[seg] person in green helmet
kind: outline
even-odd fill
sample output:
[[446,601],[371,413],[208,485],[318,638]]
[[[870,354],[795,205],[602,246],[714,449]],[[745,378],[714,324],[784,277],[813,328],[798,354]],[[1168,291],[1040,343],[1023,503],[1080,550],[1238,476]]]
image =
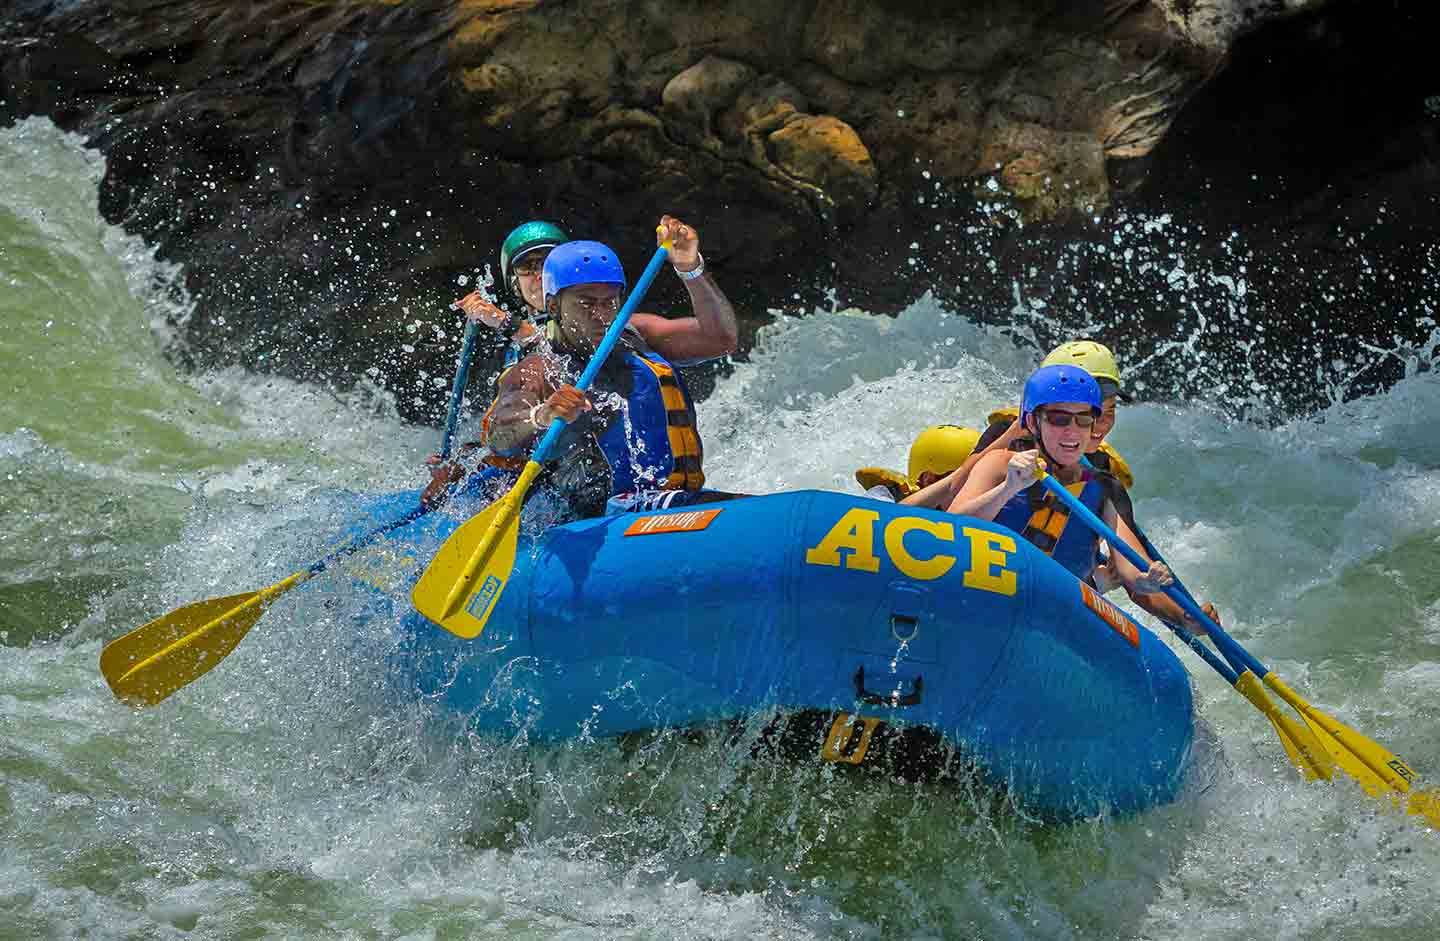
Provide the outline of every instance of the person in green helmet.
[[[541,279],[544,261],[555,247],[570,241],[566,232],[553,222],[532,220],[515,227],[502,242],[500,250],[501,279],[512,297],[521,307],[521,312],[513,316],[478,289],[452,303],[451,308],[463,311],[467,318],[502,333],[506,341],[503,366],[507,369],[546,341],[544,326],[547,321]],[[459,446],[455,459],[447,461],[433,453],[425,461],[433,477],[422,493],[422,502],[428,506],[438,506],[446,500],[452,487],[465,477],[464,459],[472,456],[480,447],[480,442],[470,442]]]
[[544,260],[555,247],[569,241],[569,236],[558,226],[548,221],[532,220],[519,225],[510,232],[502,243],[500,253],[501,278],[511,295],[524,307],[520,314],[513,316],[476,290],[454,302],[451,306],[463,311],[468,317],[504,334],[507,340],[505,366],[511,366],[523,356],[528,349],[544,340],[545,309],[541,279]]

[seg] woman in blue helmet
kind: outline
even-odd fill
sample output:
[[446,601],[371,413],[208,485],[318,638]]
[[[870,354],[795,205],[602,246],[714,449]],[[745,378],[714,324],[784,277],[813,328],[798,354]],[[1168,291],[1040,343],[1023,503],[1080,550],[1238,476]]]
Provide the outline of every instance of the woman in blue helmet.
[[662,218],[657,239],[673,241],[669,259],[690,296],[693,316],[676,318],[636,313],[587,395],[572,385],[618,312],[628,282],[614,252],[599,242],[571,242],[552,250],[544,265],[543,284],[550,348],[527,355],[501,378],[499,395],[484,423],[485,442],[495,453],[521,462],[553,419],[561,416],[571,423],[560,449],[567,457],[556,479],[580,515],[594,515],[606,507],[613,511],[696,504],[727,496],[703,489],[702,451],[692,400],[673,364],[724,355],[734,349],[737,331],[733,307],[705,268],[695,229],[668,215]]
[[[1099,559],[1099,538],[1079,521],[1071,521],[1065,507],[1037,481],[1037,471],[1044,468],[1114,529],[1118,514],[1098,473],[1080,464],[1090,442],[1091,428],[1102,413],[1101,387],[1086,370],[1069,364],[1038,368],[1024,384],[1020,420],[1036,442],[1037,448],[1017,453],[1002,449],[991,450],[981,458],[950,505],[949,512],[991,520],[1022,535],[1081,580],[1091,579]],[[1156,561],[1143,573],[1118,556],[1112,561],[1113,573],[1128,590],[1149,596],[1170,617],[1185,619],[1179,608],[1158,592],[1174,581],[1166,565]]]

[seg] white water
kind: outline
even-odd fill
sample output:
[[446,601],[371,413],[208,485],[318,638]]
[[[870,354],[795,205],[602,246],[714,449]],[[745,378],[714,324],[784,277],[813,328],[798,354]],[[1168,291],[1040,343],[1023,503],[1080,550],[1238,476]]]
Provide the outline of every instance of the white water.
[[[161,356],[166,318],[176,315],[173,275],[93,214],[98,159],[42,121],[0,133],[0,285],[6,285],[0,357],[8,387],[0,417],[0,795],[0,937],[312,937],[741,938],[763,937],[1422,938],[1440,935],[1440,836],[1386,813],[1351,785],[1298,782],[1267,723],[1189,652],[1203,717],[1225,750],[1203,794],[1132,820],[1036,828],[984,796],[842,776],[827,768],[751,764],[740,747],[671,735],[628,749],[606,741],[545,748],[471,738],[424,704],[389,702],[380,679],[388,626],[349,619],[356,601],[341,589],[293,594],[269,613],[222,666],[160,707],[136,713],[113,702],[95,665],[101,643],[183,602],[267,585],[324,552],[346,521],[334,490],[414,487],[436,433],[399,424],[380,396],[345,396],[232,370],[183,378]],[[1222,402],[1124,407],[1113,439],[1137,473],[1137,514],[1192,590],[1218,604],[1237,638],[1319,706],[1344,718],[1440,782],[1440,433],[1440,379],[1421,370],[1388,392],[1268,429],[1228,420]],[[853,491],[855,466],[902,466],[911,435],[938,420],[973,424],[1012,398],[1036,351],[922,301],[895,320],[831,313],[782,322],[699,410],[712,486],[753,492],[807,486]]]

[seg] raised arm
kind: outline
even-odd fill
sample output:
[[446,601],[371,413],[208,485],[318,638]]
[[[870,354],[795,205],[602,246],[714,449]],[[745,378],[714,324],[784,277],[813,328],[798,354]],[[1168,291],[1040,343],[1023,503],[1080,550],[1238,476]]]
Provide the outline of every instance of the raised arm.
[[738,344],[738,327],[733,307],[710,273],[705,270],[703,258],[699,251],[699,238],[695,229],[670,216],[662,216],[657,238],[660,242],[669,237],[673,244],[669,258],[689,293],[693,316],[672,319],[649,313],[635,313],[630,320],[649,345],[667,359],[680,362],[713,358],[733,352]]

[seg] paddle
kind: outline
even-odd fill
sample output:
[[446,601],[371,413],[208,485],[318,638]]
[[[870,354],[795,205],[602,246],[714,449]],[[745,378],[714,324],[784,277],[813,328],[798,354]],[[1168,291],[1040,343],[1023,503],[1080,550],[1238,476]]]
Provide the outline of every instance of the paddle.
[[[1264,686],[1255,674],[1241,665],[1232,668],[1192,633],[1169,619],[1160,617],[1161,621],[1266,717],[1271,722],[1289,759],[1310,779],[1329,779],[1333,776],[1335,762],[1310,730],[1283,713],[1265,691]],[[1162,562],[1166,561],[1132,518],[1127,520],[1133,532],[1151,559]],[[1198,603],[1176,576],[1173,586],[1199,608]],[[1082,464],[1092,466],[1083,457]]]
[[1289,759],[1309,779],[1331,779],[1336,764],[1316,738],[1307,728],[1283,713],[1265,691],[1259,679],[1249,669],[1237,672],[1193,634],[1167,618],[1159,618],[1162,622],[1255,707],[1271,722]]
[[[215,667],[241,641],[275,599],[385,535],[428,513],[424,505],[336,550],[305,569],[264,589],[190,603],[147,623],[105,645],[100,655],[100,669],[116,698],[136,706],[155,705]],[[449,457],[479,325],[473,321],[468,323],[457,367],[441,447],[441,458]]]
[[[1264,684],[1300,713],[1310,731],[1339,766],[1357,780],[1372,797],[1391,796],[1395,803],[1400,804],[1400,795],[1410,794],[1405,806],[1409,813],[1424,816],[1431,825],[1440,828],[1440,790],[1413,791],[1416,774],[1401,759],[1377,743],[1311,705],[1256,659],[1198,607],[1188,593],[1171,586],[1163,591],[1198,623],[1205,627],[1216,647],[1243,677],[1245,671],[1263,679]],[[1041,481],[1078,518],[1141,571],[1148,569],[1148,563],[1099,518],[1050,475],[1042,472]]]
[[442,433],[440,455],[442,459],[447,458],[451,452],[455,433],[458,425],[460,408],[480,326],[478,321],[468,320],[463,340],[447,412],[446,424]]
[[[412,604],[422,615],[463,639],[473,639],[481,633],[513,569],[518,539],[520,508],[529,489],[567,422],[556,416],[526,464],[511,491],[459,528],[440,548],[412,592]],[[657,249],[630,295],[608,329],[575,386],[585,392],[608,357],[633,313],[668,255],[670,245],[667,241]]]

